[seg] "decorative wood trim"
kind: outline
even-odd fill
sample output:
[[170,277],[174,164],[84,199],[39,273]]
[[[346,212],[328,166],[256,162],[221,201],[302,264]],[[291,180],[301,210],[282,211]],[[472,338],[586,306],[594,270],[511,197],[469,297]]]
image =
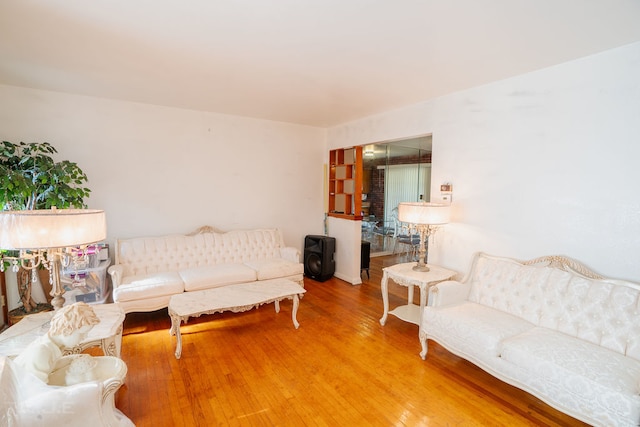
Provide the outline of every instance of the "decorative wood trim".
[[213,233],[224,233],[224,231],[218,229],[212,226],[205,225],[198,228],[192,232],[186,235],[191,236],[192,236],[200,234]]
[[549,255],[540,257],[527,261],[520,261],[524,265],[535,265],[540,264],[545,265],[565,271],[578,273],[588,278],[601,280],[605,278],[589,269],[584,264],[567,257],[559,255]]

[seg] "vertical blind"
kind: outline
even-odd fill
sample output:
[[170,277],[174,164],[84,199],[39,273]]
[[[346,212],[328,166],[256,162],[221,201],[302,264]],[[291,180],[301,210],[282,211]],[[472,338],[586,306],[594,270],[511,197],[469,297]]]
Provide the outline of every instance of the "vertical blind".
[[431,168],[431,164],[405,164],[403,165],[389,165],[385,167],[385,188],[384,192],[385,196],[384,209],[385,222],[390,221],[393,209],[397,207],[400,202],[415,202],[420,200],[420,196],[423,196],[422,200],[426,201],[430,201]]

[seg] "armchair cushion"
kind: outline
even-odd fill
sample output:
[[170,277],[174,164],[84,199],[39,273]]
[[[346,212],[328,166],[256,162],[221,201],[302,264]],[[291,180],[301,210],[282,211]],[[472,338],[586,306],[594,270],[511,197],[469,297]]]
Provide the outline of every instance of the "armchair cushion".
[[20,404],[20,424],[15,424],[23,427],[32,426],[43,426],[43,420],[47,420],[48,425],[72,426],[83,427],[91,424],[98,425],[104,425],[100,419],[101,410],[102,386],[97,382],[87,382],[70,387],[51,387],[43,388],[32,384],[32,388],[25,385],[27,379],[23,377],[20,387],[24,387],[31,392],[27,394],[23,390],[20,394],[23,398]]

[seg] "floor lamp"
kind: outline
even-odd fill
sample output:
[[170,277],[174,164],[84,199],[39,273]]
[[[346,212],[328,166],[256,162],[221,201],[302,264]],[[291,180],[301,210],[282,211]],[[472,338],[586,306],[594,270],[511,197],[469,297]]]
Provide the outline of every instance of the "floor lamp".
[[86,255],[84,248],[88,245],[96,243],[106,238],[106,219],[104,211],[100,210],[78,209],[54,209],[48,210],[0,211],[0,249],[19,251],[17,256],[2,256],[0,260],[0,271],[4,271],[5,261],[8,261],[16,273],[20,267],[31,271],[35,281],[36,269],[40,266],[47,268],[50,276],[52,303],[54,309],[60,309],[64,304],[64,290],[60,281],[60,266],[67,266],[75,260]]
[[434,233],[438,226],[448,223],[450,219],[450,205],[446,204],[441,204],[421,202],[408,203],[400,203],[398,207],[398,221],[408,223],[418,231],[420,236],[419,253],[418,263],[413,268],[414,271],[420,271],[425,272],[430,270],[424,261],[426,255],[425,240]]

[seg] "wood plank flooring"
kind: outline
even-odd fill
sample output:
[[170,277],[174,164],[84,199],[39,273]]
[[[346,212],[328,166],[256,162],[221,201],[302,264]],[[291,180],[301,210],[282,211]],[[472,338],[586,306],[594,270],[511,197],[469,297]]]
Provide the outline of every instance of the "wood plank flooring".
[[[420,346],[416,327],[390,315],[385,326],[381,326],[382,304],[380,289],[381,267],[404,261],[395,257],[380,257],[371,259],[370,280],[363,274],[363,285],[354,286],[335,278],[322,283],[305,279],[307,292],[301,301],[298,313],[299,329],[295,329],[291,320],[291,301],[282,301],[280,313],[275,313],[273,303],[244,313],[223,313],[192,319],[182,327],[183,343],[182,359],[174,359],[175,338],[169,335],[170,321],[166,311],[128,314],[125,321],[122,356],[129,369],[125,385],[116,394],[116,406],[138,426],[513,426],[577,426],[583,424],[555,410],[527,393],[503,383],[430,341],[427,361],[419,357]],[[406,297],[406,288],[390,283],[390,307],[401,304]]]

